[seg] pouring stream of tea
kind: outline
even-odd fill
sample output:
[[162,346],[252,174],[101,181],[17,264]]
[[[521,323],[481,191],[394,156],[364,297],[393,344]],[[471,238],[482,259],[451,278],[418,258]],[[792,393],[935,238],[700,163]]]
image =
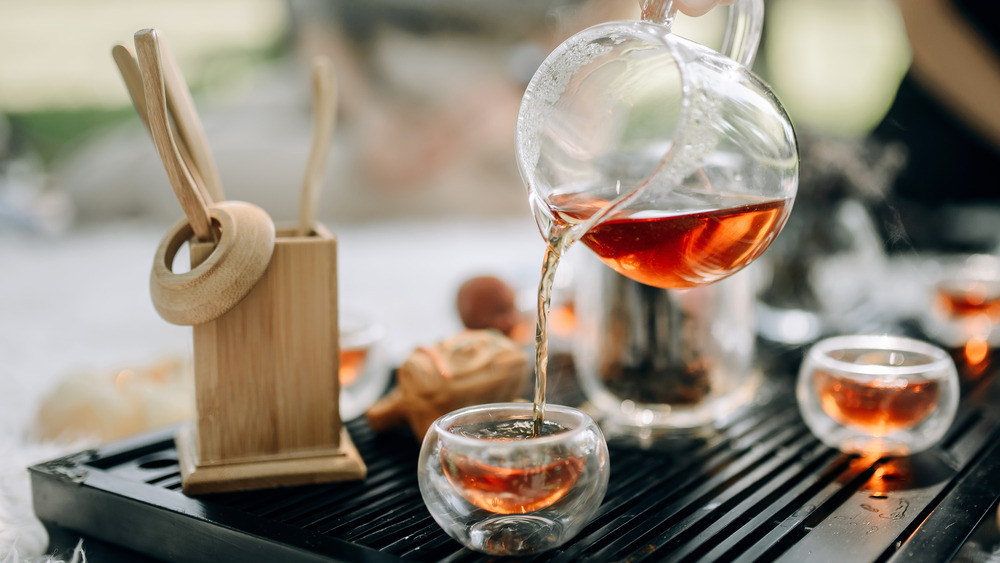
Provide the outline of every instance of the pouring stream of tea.
[[[548,318],[550,310],[552,289],[559,261],[566,251],[588,231],[606,217],[616,210],[628,204],[649,180],[648,178],[639,188],[621,195],[606,206],[598,210],[584,221],[575,225],[553,223],[547,234],[547,247],[544,256],[536,308],[535,359],[535,385],[533,401],[532,436],[540,436],[544,425],[544,413],[546,390],[548,358]],[[664,158],[661,167],[669,158],[672,148]]]

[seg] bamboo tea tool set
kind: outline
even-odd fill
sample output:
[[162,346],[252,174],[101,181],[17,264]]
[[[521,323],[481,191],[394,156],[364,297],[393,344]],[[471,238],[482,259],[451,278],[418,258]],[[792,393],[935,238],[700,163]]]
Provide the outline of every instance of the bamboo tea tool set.
[[[277,229],[266,211],[250,203],[225,200],[219,177],[186,83],[160,32],[148,28],[135,33],[135,52],[119,43],[111,50],[139,116],[147,126],[185,216],[168,231],[156,251],[150,279],[151,298],[158,313],[170,323],[193,326],[196,420],[176,436],[184,493],[197,494],[365,478],[366,468],[343,425],[339,413],[339,349],[337,283],[337,242],[334,234],[315,221],[315,205],[335,116],[333,73],[327,60],[318,58],[313,67],[314,135],[304,182],[298,226]],[[189,244],[191,265],[189,272],[173,273],[173,260],[185,241]]]

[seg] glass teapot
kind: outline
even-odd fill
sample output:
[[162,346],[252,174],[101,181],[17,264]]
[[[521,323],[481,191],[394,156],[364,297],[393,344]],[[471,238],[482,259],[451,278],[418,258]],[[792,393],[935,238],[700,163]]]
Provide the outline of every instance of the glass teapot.
[[670,32],[675,12],[671,0],[640,0],[642,20],[602,23],[579,32],[557,47],[541,64],[526,89],[517,121],[516,154],[537,224],[548,241],[581,239],[607,264],[627,277],[656,287],[675,288],[702,285],[723,279],[753,261],[777,235],[789,214],[798,185],[798,156],[795,135],[787,114],[766,84],[749,70],[763,29],[763,0],[736,0],[732,6],[722,54]]

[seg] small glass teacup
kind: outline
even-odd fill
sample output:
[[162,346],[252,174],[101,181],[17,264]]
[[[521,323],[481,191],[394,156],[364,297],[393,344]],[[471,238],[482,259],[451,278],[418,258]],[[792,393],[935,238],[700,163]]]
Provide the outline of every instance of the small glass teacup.
[[557,405],[546,406],[544,430],[539,437],[531,437],[532,403],[496,403],[463,408],[442,416],[431,425],[422,444],[418,469],[419,488],[429,512],[447,534],[470,549],[494,555],[520,555],[540,552],[560,546],[575,535],[593,518],[606,493],[609,474],[608,451],[604,437],[592,417],[576,409]]
[[354,311],[346,310],[341,312],[339,331],[340,362],[338,376],[340,384],[340,412],[342,420],[350,420],[361,415],[382,396],[390,382],[391,371],[385,358],[384,341],[385,329],[383,325],[370,319],[367,315]]
[[980,342],[982,346],[1000,347],[1000,257],[992,255],[973,255],[941,258],[935,262],[939,270],[932,280],[931,292],[932,306],[927,308],[922,320],[924,331],[937,341],[949,347],[962,347],[971,342]]
[[817,343],[808,351],[798,374],[797,399],[801,413],[808,427],[823,443],[846,452],[867,455],[911,455],[931,447],[942,438],[952,423],[957,409],[960,392],[956,367],[950,355],[944,350],[929,343],[905,337],[884,335],[853,335],[828,338]]

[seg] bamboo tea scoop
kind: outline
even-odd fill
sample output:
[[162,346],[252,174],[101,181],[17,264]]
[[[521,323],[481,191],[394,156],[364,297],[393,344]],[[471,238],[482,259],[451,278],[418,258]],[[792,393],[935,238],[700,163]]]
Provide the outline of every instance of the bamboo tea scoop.
[[[165,85],[156,30],[146,29],[134,34],[150,130],[171,184],[187,217],[173,226],[158,247],[151,275],[151,294],[155,309],[168,322],[184,325],[202,324],[220,316],[237,304],[251,291],[268,267],[274,246],[275,230],[270,217],[261,209],[248,203],[235,201],[216,203],[210,207],[196,186],[180,155],[168,123]],[[179,247],[193,235],[203,241],[213,240],[217,229],[218,237],[217,245],[209,257],[186,273],[176,274],[172,272],[173,261]]]
[[314,126],[310,153],[301,194],[298,232],[298,236],[307,236],[313,231],[324,166],[336,117],[336,91],[333,71],[330,61],[323,57],[318,57],[313,61],[312,76],[314,107]]
[[209,149],[207,139],[188,87],[179,66],[174,58],[165,38],[158,34],[159,52],[166,88],[167,105],[174,119],[180,137],[189,149],[199,175],[203,178],[207,192],[214,201],[221,201],[225,199],[217,167]]
[[[131,48],[124,44],[117,44],[112,49],[112,55],[117,65],[135,109],[147,130],[151,133],[148,118],[140,69],[134,53]],[[207,187],[201,172],[184,139],[174,137],[182,158],[203,198],[209,205],[213,201],[222,201],[221,182],[213,194]],[[165,83],[169,110],[172,86],[177,87],[177,85],[172,85],[168,74],[165,78]],[[172,111],[175,122],[177,118],[176,113]],[[180,87],[187,88],[182,83]]]
[[132,49],[124,44],[116,44],[112,49],[112,55],[126,86],[127,91],[137,113],[148,131],[149,126],[140,69]]
[[208,241],[214,238],[208,211],[208,203],[203,195],[198,191],[188,170],[183,164],[176,144],[169,126],[166,104],[165,84],[160,62],[159,50],[155,30],[143,30],[135,34],[135,39],[150,131],[172,186],[195,235],[199,240]]

